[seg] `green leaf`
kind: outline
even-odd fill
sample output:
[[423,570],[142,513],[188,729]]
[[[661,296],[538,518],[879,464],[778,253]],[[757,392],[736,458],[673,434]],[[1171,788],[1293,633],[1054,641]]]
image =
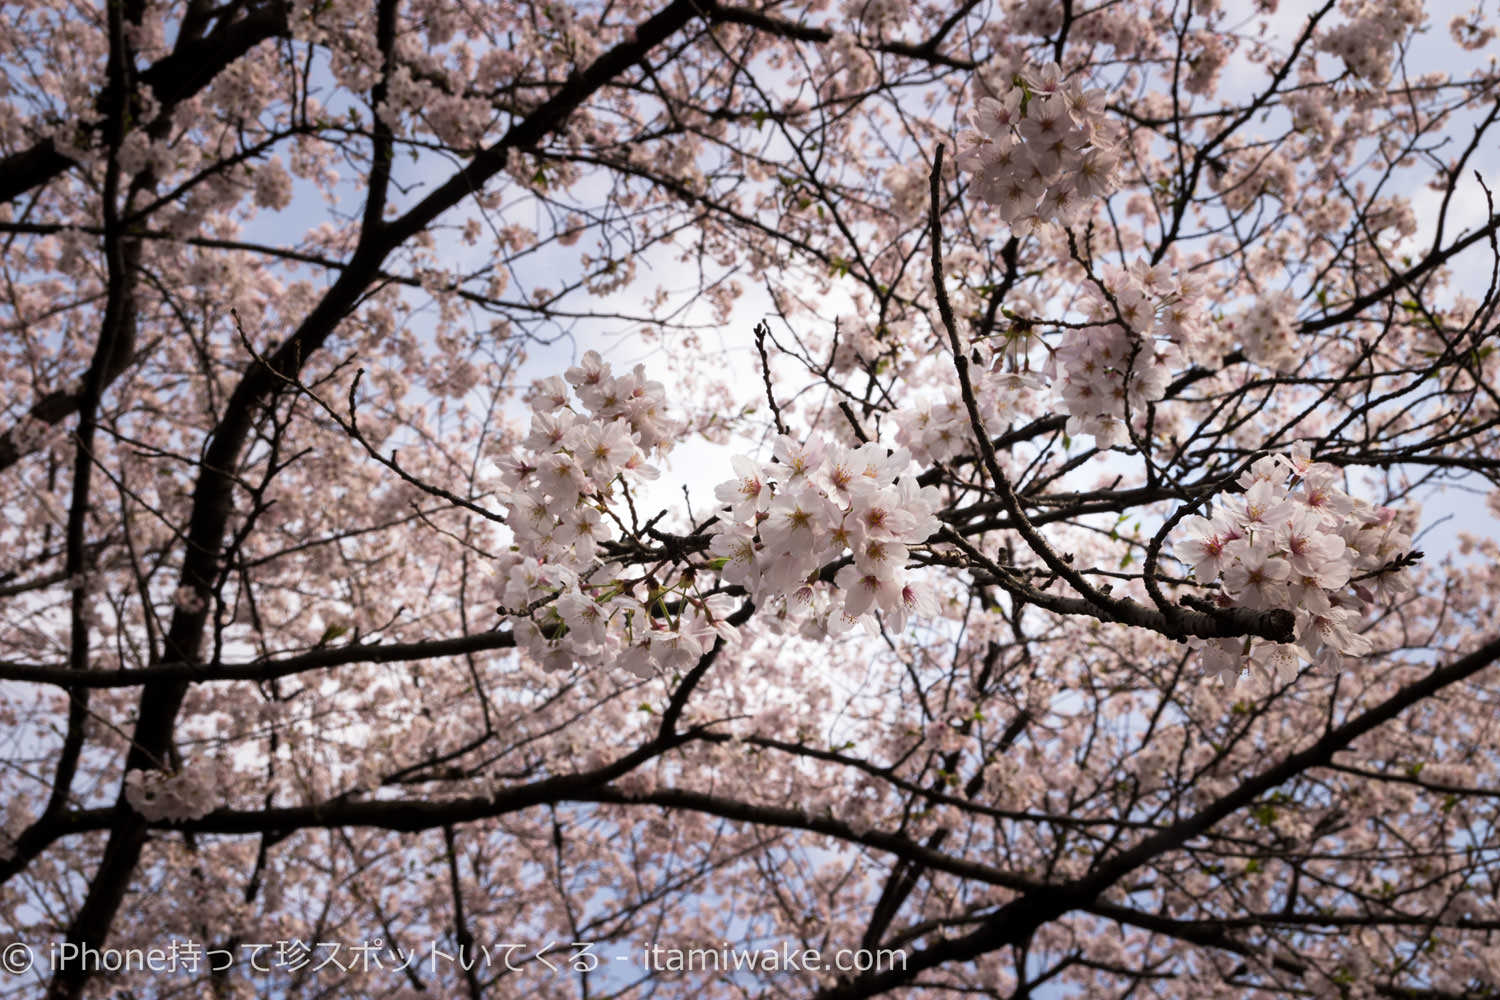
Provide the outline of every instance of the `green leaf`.
[[335,622],[328,625],[317,643],[320,647],[328,644],[348,633],[348,627],[341,623]]

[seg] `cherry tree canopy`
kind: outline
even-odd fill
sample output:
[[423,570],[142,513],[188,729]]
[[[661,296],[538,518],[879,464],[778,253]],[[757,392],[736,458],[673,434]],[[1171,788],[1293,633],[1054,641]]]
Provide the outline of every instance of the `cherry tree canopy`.
[[[1500,656],[1500,360],[1496,339],[1500,79],[1485,11],[1411,0],[1228,0],[461,3],[454,0],[116,0],[100,5],[8,0],[0,21],[0,913],[6,997],[680,996],[1489,997],[1500,988],[1500,692],[1492,666]],[[892,960],[735,973],[650,968],[649,950],[788,948]],[[98,956],[171,947],[181,962],[122,970]]]

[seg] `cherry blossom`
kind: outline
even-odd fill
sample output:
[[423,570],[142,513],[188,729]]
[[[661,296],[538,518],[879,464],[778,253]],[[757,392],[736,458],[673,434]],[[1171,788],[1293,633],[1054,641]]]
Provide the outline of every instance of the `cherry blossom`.
[[[905,568],[910,547],[922,543],[937,531],[937,490],[914,484],[907,451],[889,450],[873,442],[852,449],[819,441],[802,442],[781,434],[774,445],[779,462],[759,470],[744,457],[735,458],[736,470],[763,471],[769,480],[763,488],[775,495],[764,509],[746,508],[741,501],[727,511],[715,534],[712,551],[728,560],[724,568],[726,580],[744,585],[761,603],[774,596],[807,607],[812,591],[827,587],[817,580],[823,565],[846,556],[851,560],[838,567],[833,584],[843,596],[843,615],[856,621],[875,609],[900,616],[899,621],[925,603],[919,588],[908,584]],[[747,472],[739,480],[722,483],[715,491],[720,500],[736,500],[747,478]]]
[[975,132],[966,136],[957,166],[974,174],[975,194],[995,208],[1006,222],[1023,230],[1042,222],[1080,222],[1089,198],[1108,193],[1116,163],[1104,112],[1104,93],[1098,89],[1085,91],[1076,80],[1063,85],[1060,67],[1054,62],[1023,72],[1000,97],[981,97],[971,119]]
[[124,776],[124,795],[131,806],[149,820],[173,820],[196,819],[208,814],[215,806],[214,794],[215,780],[213,774],[199,768],[176,772],[131,770]]
[[[903,0],[456,4],[419,0],[99,5],[11,4],[0,35],[0,886],[0,927],[39,958],[10,992],[55,998],[532,996],[1079,997],[1488,996],[1500,974],[1492,917],[1500,577],[1494,183],[1493,4],[1263,2],[916,4]],[[903,958],[880,968],[661,972],[633,961],[647,949],[767,947]],[[198,954],[197,968],[91,967],[39,960],[64,948]]]
[[[1177,550],[1181,559],[1191,563],[1196,580],[1209,585],[1218,580],[1224,602],[1256,610],[1283,609],[1295,612],[1300,654],[1310,660],[1319,654],[1366,655],[1374,644],[1356,630],[1361,612],[1376,600],[1370,587],[1352,583],[1356,578],[1381,580],[1382,597],[1388,599],[1405,588],[1402,559],[1410,550],[1411,538],[1395,530],[1396,512],[1388,508],[1376,513],[1338,488],[1336,468],[1312,460],[1304,446],[1290,455],[1262,456],[1238,480],[1244,492],[1220,497],[1212,520],[1195,514],[1182,519]],[[1211,675],[1235,674],[1231,646],[1222,642],[1199,644],[1205,670]],[[1252,658],[1271,665],[1272,676],[1284,675],[1290,660],[1257,658],[1252,649]]]

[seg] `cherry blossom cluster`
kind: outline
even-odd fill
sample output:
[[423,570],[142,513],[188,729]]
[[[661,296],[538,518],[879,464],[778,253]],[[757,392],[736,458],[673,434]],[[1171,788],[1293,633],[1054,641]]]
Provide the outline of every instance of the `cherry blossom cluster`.
[[1070,332],[1055,353],[1055,361],[1065,372],[1059,388],[1068,417],[1066,428],[1070,435],[1091,434],[1100,448],[1108,448],[1127,440],[1126,406],[1140,414],[1145,404],[1163,397],[1167,383],[1168,360],[1156,351],[1154,343],[1134,336],[1117,324],[1087,326]]
[[1104,114],[1104,90],[1084,90],[1078,82],[1063,83],[1061,70],[1055,62],[1044,67],[1021,74],[1006,94],[981,98],[971,120],[977,132],[967,134],[956,161],[959,168],[974,174],[974,191],[1016,231],[1026,232],[1043,222],[1076,223],[1083,219],[1093,201],[1112,192],[1118,162]]
[[[1209,181],[1226,209],[1235,212],[1242,212],[1262,198],[1270,198],[1284,205],[1297,204],[1303,186],[1297,172],[1298,160],[1281,149],[1267,153],[1256,150],[1226,156],[1228,169],[1223,172],[1210,172]],[[1336,130],[1330,117],[1325,120],[1321,114],[1315,114],[1311,121],[1320,131],[1310,132],[1307,137],[1310,143],[1325,143]],[[1298,104],[1294,103],[1291,109],[1296,120]],[[1301,121],[1308,122],[1308,116],[1304,114]],[[1264,248],[1257,248],[1257,252],[1269,252]]]
[[503,463],[501,496],[514,539],[513,550],[500,560],[500,598],[520,646],[547,670],[569,670],[575,662],[610,662],[643,678],[660,669],[677,669],[697,659],[719,637],[733,638],[734,629],[725,622],[731,601],[723,597],[703,598],[664,587],[648,578],[626,579],[620,566],[600,559],[601,545],[620,536],[612,502],[636,480],[657,478],[657,471],[646,462],[648,450],[666,451],[678,428],[666,415],[664,386],[647,378],[642,365],[618,377],[596,352],[590,351],[562,376],[539,381],[531,394],[532,424],[520,450]]
[[685,585],[670,591],[648,580],[625,580],[618,565],[609,564],[581,574],[556,565],[537,573],[534,566],[510,574],[508,592],[516,591],[518,580],[552,602],[531,617],[511,616],[519,644],[547,671],[566,671],[576,663],[608,663],[639,678],[688,669],[721,638],[734,641],[738,632],[728,621],[734,602],[724,595],[697,596],[686,592]]
[[62,436],[63,432],[60,427],[38,419],[26,412],[10,430],[11,445],[19,455],[27,455],[44,447],[54,439]]
[[859,43],[854,34],[848,31],[838,31],[831,37],[828,49],[831,67],[835,70],[827,80],[825,86],[829,95],[857,93],[871,86],[878,77],[877,65],[870,54]]
[[1410,590],[1403,559],[1412,542],[1394,508],[1376,507],[1350,496],[1340,487],[1337,467],[1310,461],[1304,445],[1288,456],[1263,456],[1239,479],[1244,492],[1222,498],[1211,517],[1193,515],[1182,520],[1183,540],[1176,546],[1179,557],[1191,565],[1198,583],[1219,583],[1219,604],[1260,610],[1285,609],[1296,613],[1296,644],[1255,643],[1240,639],[1217,639],[1199,644],[1208,673],[1237,677],[1246,657],[1275,677],[1287,678],[1299,659],[1369,654],[1373,644],[1353,629],[1369,604]]
[[1481,49],[1492,42],[1496,34],[1495,27],[1483,23],[1481,10],[1476,5],[1463,15],[1456,15],[1449,21],[1449,29],[1451,37],[1466,50]]
[[842,8],[845,17],[852,21],[861,22],[863,27],[872,31],[880,28],[898,26],[909,17],[911,4],[906,0],[845,0]]
[[[904,406],[894,414],[897,429],[896,440],[923,466],[945,461],[957,455],[973,452],[974,440],[967,409],[956,387],[951,387],[946,396],[937,401],[918,401],[910,406]],[[990,368],[980,372],[974,380],[975,393],[981,415],[987,423],[1004,424],[1019,416],[1037,414],[1040,405],[1039,392],[1047,385],[1041,377],[1027,372],[1009,372],[1004,370],[1006,360],[1004,354],[996,356]]]
[[1361,0],[1353,6],[1351,20],[1324,33],[1317,43],[1319,49],[1341,58],[1355,75],[1375,85],[1387,84],[1391,75],[1393,50],[1409,31],[1420,26],[1424,18],[1422,0]]
[[910,613],[930,613],[929,597],[905,569],[909,551],[937,531],[938,490],[919,486],[911,472],[910,454],[903,449],[892,453],[875,441],[853,448],[817,441],[801,442],[782,434],[776,441],[770,466],[739,455],[732,459],[737,478],[719,484],[715,495],[729,507],[719,518],[710,551],[722,560],[724,581],[744,586],[763,607],[780,598],[791,607],[811,608],[819,590],[827,586],[822,577],[825,565],[847,558],[832,580],[842,599],[832,602],[829,629],[837,633],[877,611],[887,614],[895,627],[903,629]]
[[1202,289],[1191,276],[1175,274],[1165,265],[1108,270],[1097,283],[1090,283],[1084,311],[1094,323],[1068,329],[1050,364],[1061,375],[1057,387],[1069,417],[1067,427],[1069,434],[1093,434],[1099,447],[1106,448],[1127,439],[1126,415],[1142,418],[1147,403],[1163,398],[1173,370],[1181,367],[1185,359],[1208,360],[1214,347],[1202,308]]
[[1227,61],[1230,51],[1230,44],[1217,33],[1199,31],[1192,34],[1189,39],[1194,55],[1188,62],[1189,71],[1182,86],[1189,93],[1205,96],[1213,94],[1218,88],[1220,72]]
[[3,813],[3,822],[0,822],[0,863],[13,859],[21,836],[29,824],[29,802],[23,801],[23,796],[12,796]]
[[[616,378],[597,353],[590,350],[563,378],[554,376],[537,383],[531,396],[532,422],[521,449],[501,464],[502,500],[509,510],[508,520],[521,561],[511,571],[515,578],[505,586],[510,605],[524,608],[536,597],[533,586],[558,568],[577,571],[594,563],[599,543],[612,535],[613,527],[603,521],[620,476],[654,479],[658,472],[646,462],[646,451],[666,443],[673,425],[665,418],[664,390],[660,383],[648,380],[639,364],[631,374]],[[527,570],[527,560],[551,568],[544,572]]]
[[1235,334],[1242,344],[1245,356],[1253,362],[1279,372],[1288,372],[1294,368],[1301,358],[1296,321],[1297,300],[1289,292],[1281,291],[1262,296],[1256,304],[1237,317],[1226,321],[1225,328]]
[[206,815],[215,808],[215,790],[219,783],[213,768],[191,765],[176,772],[134,769],[127,772],[124,781],[125,797],[130,806],[149,821],[193,820]]

